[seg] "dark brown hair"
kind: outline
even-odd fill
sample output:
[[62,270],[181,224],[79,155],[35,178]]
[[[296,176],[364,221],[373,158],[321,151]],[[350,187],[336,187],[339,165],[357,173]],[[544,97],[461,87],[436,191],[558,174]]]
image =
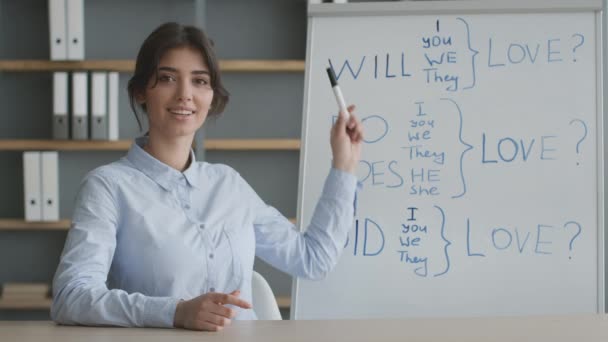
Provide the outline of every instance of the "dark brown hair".
[[[229,94],[222,84],[219,67],[213,48],[213,43],[202,30],[193,26],[188,26],[170,22],[160,26],[147,37],[140,48],[137,58],[134,73],[128,83],[128,91],[131,108],[141,129],[141,122],[137,110],[136,96],[144,93],[150,79],[158,80],[158,67],[161,59],[166,52],[176,47],[190,47],[200,51],[209,69],[211,85],[214,92],[213,98],[209,112],[209,116],[216,116],[222,113],[229,99]],[[139,105],[144,112],[147,112],[146,104]]]

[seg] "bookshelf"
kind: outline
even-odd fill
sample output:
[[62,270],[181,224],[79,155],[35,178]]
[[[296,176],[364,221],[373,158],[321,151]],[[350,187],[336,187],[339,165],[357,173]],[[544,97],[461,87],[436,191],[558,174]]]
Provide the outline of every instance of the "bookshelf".
[[[69,217],[79,183],[89,170],[122,157],[132,144],[131,138],[141,134],[130,111],[125,89],[127,81],[134,69],[134,58],[143,38],[161,22],[174,21],[203,27],[215,42],[225,83],[233,96],[228,111],[211,133],[204,132],[203,148],[194,149],[198,159],[228,164],[243,174],[264,200],[289,216],[295,216],[297,182],[300,122],[306,36],[306,1],[240,1],[235,3],[201,0],[166,1],[154,0],[109,3],[85,1],[85,61],[49,61],[48,3],[44,2],[16,2],[2,0],[6,30],[3,35],[4,53],[0,58],[2,98],[6,111],[20,114],[0,116],[0,160],[4,166],[0,171],[5,203],[9,203],[0,214],[0,258],[20,258],[16,265],[3,271],[0,282],[28,279],[50,281],[55,270],[62,240],[71,223],[68,218],[55,222],[26,222],[18,217],[23,215],[22,194],[21,168],[23,151],[60,151],[60,217]],[[119,141],[74,141],[50,140],[52,123],[52,72],[57,71],[120,71],[119,120]],[[43,317],[25,314],[14,315],[1,310],[48,310],[51,300],[8,301],[0,298],[0,319],[14,319],[18,317]],[[279,272],[263,269],[262,273],[272,286],[281,308],[289,308],[291,279]],[[272,178],[264,165],[278,165]],[[233,133],[229,127],[242,126],[242,131]],[[23,247],[41,252],[23,254]],[[233,28],[226,28],[226,22],[240,23]],[[143,5],[146,11],[146,17],[139,16]],[[252,121],[242,120],[241,115],[249,115]],[[239,117],[237,126],[230,121]],[[265,183],[271,177],[272,184]],[[32,265],[24,271],[24,265]]]
[[[133,72],[135,65],[135,60],[95,60],[73,61],[26,60],[0,60],[0,71],[9,72],[20,72],[59,71],[106,71]],[[305,64],[304,60],[220,60],[220,68],[222,72],[294,72],[299,73],[304,72]]]

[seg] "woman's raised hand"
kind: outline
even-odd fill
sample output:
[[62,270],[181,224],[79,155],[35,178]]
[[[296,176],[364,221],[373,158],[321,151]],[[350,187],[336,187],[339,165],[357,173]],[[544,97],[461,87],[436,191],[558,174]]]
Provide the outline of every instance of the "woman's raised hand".
[[345,113],[339,113],[338,118],[331,130],[331,137],[330,139],[333,157],[332,166],[337,169],[354,174],[361,155],[361,147],[363,136],[363,130],[361,122],[355,117],[354,113],[355,105],[348,106],[349,114],[347,119]]

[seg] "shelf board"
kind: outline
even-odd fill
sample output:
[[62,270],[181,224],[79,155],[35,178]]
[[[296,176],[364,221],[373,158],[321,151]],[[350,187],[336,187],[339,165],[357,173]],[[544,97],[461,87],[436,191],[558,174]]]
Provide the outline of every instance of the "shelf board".
[[132,72],[134,69],[134,60],[94,60],[72,61],[30,60],[26,59],[20,60],[0,60],[0,71],[23,72],[46,71],[64,71],[69,70],[71,71],[86,70],[117,71]]
[[43,150],[81,151],[88,151],[92,150],[101,151],[127,151],[133,142],[130,140],[106,141],[80,140],[37,140],[15,139],[0,139],[0,150],[9,151]]
[[[104,141],[80,140],[37,140],[15,139],[0,139],[0,151],[50,150],[71,151],[127,151],[132,144],[132,140]],[[300,146],[300,139],[207,139],[204,143],[205,149],[211,150],[299,150]]]
[[204,146],[205,150],[300,150],[300,139],[208,139],[204,141]]
[[305,60],[220,60],[220,69],[224,72],[304,72],[305,68]]
[[0,230],[65,230],[69,230],[71,222],[69,219],[63,219],[58,221],[48,222],[34,222],[26,221],[22,219],[0,219]]
[[284,309],[289,309],[291,305],[291,297],[287,296],[277,296],[276,299],[279,308]]
[[0,309],[23,310],[47,310],[51,308],[52,299],[48,298],[40,299],[12,299],[0,298]]
[[[0,60],[0,71],[23,72],[43,71],[88,70],[130,72],[134,72],[135,60],[94,60],[72,61],[29,60]],[[305,68],[305,64],[304,60],[220,60],[220,69],[224,72],[303,72]]]
[[[51,230],[69,230],[71,225],[71,220],[67,219],[62,219],[58,221],[48,222],[32,222],[21,219],[10,218],[12,219],[0,219],[0,230],[11,230],[28,231]],[[297,220],[294,218],[289,218],[289,221],[295,224]]]

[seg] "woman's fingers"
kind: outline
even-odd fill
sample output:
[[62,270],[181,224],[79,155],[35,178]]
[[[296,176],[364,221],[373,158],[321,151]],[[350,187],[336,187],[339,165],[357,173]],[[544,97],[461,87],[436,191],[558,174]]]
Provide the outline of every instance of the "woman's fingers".
[[216,314],[211,312],[206,311],[204,312],[200,312],[195,319],[191,324],[186,325],[186,328],[190,329],[208,331],[218,331],[232,323],[230,319]]
[[357,133],[357,137],[356,141],[359,142],[363,139],[363,126],[361,122],[357,121],[357,127],[356,129]]
[[209,323],[220,327],[224,327],[230,324],[231,323],[231,319],[216,314],[211,312],[206,312],[201,315],[202,320]]
[[346,129],[350,129],[349,127],[351,118],[355,109],[355,105],[351,105],[347,107],[348,114],[348,118],[341,110],[338,114],[338,118],[333,127],[332,128],[338,132],[338,133],[345,130]]
[[348,125],[349,131],[348,129],[348,134],[352,142],[358,142],[362,139],[363,133],[362,125],[359,120],[358,120],[354,114],[352,114]]
[[223,317],[230,319],[234,318],[237,314],[236,311],[230,308],[223,306],[224,305],[215,304],[215,307],[211,308],[210,312]]
[[349,114],[350,113],[347,124],[347,128],[352,131],[355,127],[357,123],[356,117],[354,113],[355,106],[353,105],[352,105],[348,107]]
[[246,309],[250,309],[252,307],[250,303],[241,299],[236,296],[229,294],[217,293],[213,293],[212,298],[213,302],[223,305],[228,304],[232,305]]
[[219,331],[223,329],[225,327],[206,321],[197,321],[195,326],[190,328],[194,330],[209,331]]

